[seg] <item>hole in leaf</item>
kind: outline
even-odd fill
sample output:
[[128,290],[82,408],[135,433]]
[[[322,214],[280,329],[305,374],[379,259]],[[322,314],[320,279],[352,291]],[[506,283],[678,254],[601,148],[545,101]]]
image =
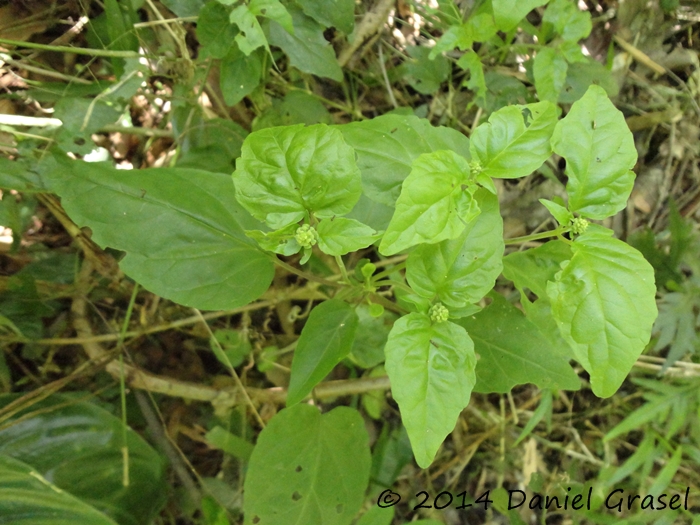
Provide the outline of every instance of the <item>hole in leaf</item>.
[[73,142],[77,145],[80,146],[84,145],[86,141],[82,138],[79,137],[75,138]]
[[295,468],[295,472],[300,472],[302,471],[302,467],[299,465]]
[[252,520],[252,523],[255,524],[259,523],[261,521],[259,516],[254,516]]
[[342,504],[338,504],[337,506],[336,504],[336,510],[337,514],[342,514],[344,508]]
[[302,495],[297,491],[295,491],[292,495],[292,500],[295,501],[299,501],[302,497]]

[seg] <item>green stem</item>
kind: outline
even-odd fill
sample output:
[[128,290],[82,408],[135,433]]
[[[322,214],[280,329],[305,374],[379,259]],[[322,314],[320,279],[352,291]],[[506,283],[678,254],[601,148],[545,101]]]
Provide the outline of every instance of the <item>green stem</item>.
[[348,274],[345,266],[341,256],[337,255],[336,254],[335,259],[336,263],[339,268],[342,278],[345,283],[350,284],[350,282]]
[[406,262],[404,261],[397,264],[391,268],[383,271],[377,274],[372,277],[372,282],[375,282],[397,271],[403,270],[406,266]]
[[97,57],[122,58],[139,58],[143,56],[139,53],[134,51],[118,50],[95,49],[81,48],[69,46],[57,46],[41,44],[30,42],[26,42],[0,38],[0,44],[6,44],[25,48],[67,53]]
[[556,228],[557,229],[539,233],[518,237],[507,239],[505,239],[505,244],[508,245],[516,244],[520,244],[531,241],[547,238],[553,237],[557,237],[564,233],[570,229],[563,227]]
[[334,282],[312,274],[298,269],[294,267],[274,256],[272,256],[273,261],[279,266],[284,269],[291,273],[310,281],[316,282],[324,285],[336,287],[342,287],[347,285],[340,282]]
[[376,287],[389,286],[398,287],[409,293],[415,293],[408,285],[402,282],[390,280],[386,279],[388,280],[379,281],[372,283]]
[[133,289],[127,309],[124,321],[122,325],[117,343],[117,347],[122,349],[119,355],[120,375],[120,398],[121,402],[122,438],[123,478],[122,482],[124,487],[129,487],[129,455],[127,429],[127,414],[126,397],[125,376],[123,356],[123,344],[128,328],[139,287],[138,283],[135,283]]

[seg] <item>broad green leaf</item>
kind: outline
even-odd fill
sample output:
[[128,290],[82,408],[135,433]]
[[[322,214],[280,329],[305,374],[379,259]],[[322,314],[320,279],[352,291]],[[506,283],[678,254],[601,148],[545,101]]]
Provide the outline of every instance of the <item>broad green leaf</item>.
[[263,53],[259,50],[254,51],[250,56],[245,56],[239,49],[234,47],[223,59],[220,66],[220,85],[226,105],[234,106],[253,91],[260,84],[262,73],[262,65],[264,58]]
[[591,219],[603,219],[616,213],[624,208],[631,192],[635,176],[631,170],[637,161],[637,153],[632,135],[621,112],[614,107],[603,88],[592,84],[583,97],[573,104],[567,116],[557,124],[551,139],[553,151],[566,159],[567,189],[570,210]]
[[445,240],[437,244],[422,244],[408,256],[406,271],[406,277],[412,289],[421,296],[431,299],[435,297],[449,309],[453,317],[458,317],[458,310],[478,301],[492,289],[503,268],[502,261],[504,248],[502,219],[499,211],[498,198],[484,189],[479,189],[473,197],[481,210],[480,214],[465,227],[463,232],[457,238]]
[[534,101],[534,97],[525,85],[519,80],[511,76],[491,70],[484,73],[484,77],[487,89],[485,100],[482,107],[489,114],[513,103],[525,103]]
[[354,0],[298,0],[298,3],[302,8],[305,14],[312,18],[325,27],[334,27],[347,35],[351,34],[354,28],[354,12],[355,4]]
[[178,17],[188,17],[201,16],[201,10],[205,4],[205,0],[162,0],[162,4],[164,5]]
[[546,243],[536,248],[532,248],[524,251],[516,251],[504,257],[503,262],[504,266],[503,273],[506,278],[512,281],[521,292],[526,288],[541,298],[547,298],[547,281],[554,280],[554,276],[561,270],[560,264],[565,261],[571,259],[572,255],[571,247],[562,241],[554,240]]
[[369,478],[371,460],[367,433],[362,418],[357,411],[346,407],[338,407],[322,415],[317,407],[302,404],[280,411],[260,434],[250,460],[244,486],[244,501],[245,525],[349,525],[362,506]]
[[393,486],[404,467],[412,462],[413,455],[409,438],[404,426],[383,425],[380,433],[373,448],[370,491],[378,494],[386,488]]
[[345,143],[340,132],[323,124],[306,127],[299,125],[264,129],[251,133],[246,139],[233,176],[238,200],[254,217],[265,222],[273,229],[279,229],[299,221],[312,212],[317,218],[327,218],[348,213],[359,199],[361,192],[361,176],[356,164],[353,149]]
[[558,50],[548,47],[543,47],[535,56],[533,67],[533,74],[538,97],[542,101],[549,101],[555,103],[558,101],[560,93],[565,83],[568,66],[566,59]]
[[457,323],[465,328],[474,342],[475,351],[480,357],[477,362],[476,371],[477,382],[474,391],[484,393],[497,392],[502,393],[509,392],[514,386],[527,383],[535,383],[540,389],[555,388],[577,391],[580,387],[580,381],[568,363],[552,345],[548,339],[514,306],[509,303],[499,294],[492,294],[493,303],[477,314],[460,319]]
[[[156,516],[166,499],[165,466],[159,454],[154,450],[133,430],[126,428],[127,445],[129,452],[129,486],[123,486],[122,424],[121,420],[99,407],[73,396],[55,394],[18,412],[0,428],[0,456],[8,456],[26,463],[56,486],[106,514],[122,525],[146,525]],[[2,395],[0,399],[0,408],[17,399],[19,395]],[[6,515],[0,511],[0,521]]]
[[384,508],[374,505],[361,516],[355,525],[391,525],[394,517],[394,507]]
[[175,110],[171,115],[171,123],[180,145],[180,154],[177,159],[177,167],[198,169],[221,173],[231,173],[234,168],[234,160],[240,156],[242,144],[248,133],[239,125],[232,121],[219,118],[205,119],[199,111],[191,111],[192,107],[184,106]]
[[413,163],[411,172],[403,182],[401,193],[396,202],[396,210],[384,235],[379,248],[381,254],[388,256],[421,243],[437,243],[446,239],[452,239],[461,234],[467,224],[479,214],[479,208],[472,195],[478,187],[469,179],[470,169],[466,160],[450,149],[421,155]]
[[230,23],[238,26],[240,32],[235,37],[235,41],[242,52],[248,57],[255,49],[264,46],[270,52],[267,40],[263,31],[255,15],[251,10],[249,5],[243,4],[235,7],[229,16]]
[[438,41],[431,51],[429,57],[433,58],[437,56],[441,53],[451,51],[456,48],[463,50],[470,49],[474,41],[473,26],[468,23],[457,25],[451,25]]
[[507,32],[515,28],[522,19],[532,10],[547,3],[549,0],[492,0],[494,18],[499,30]]
[[117,523],[89,505],[52,484],[33,468],[25,463],[0,454],[0,523],[11,525],[117,525]]
[[40,175],[36,170],[37,162],[30,162],[30,159],[22,158],[13,161],[5,157],[0,157],[0,188],[7,189],[11,189],[26,193],[45,191],[44,183]]
[[588,63],[590,59],[585,55],[583,53],[581,45],[574,41],[565,40],[559,43],[556,47],[569,64],[578,63]]
[[331,299],[320,304],[312,310],[299,338],[294,354],[291,371],[291,377],[287,397],[287,406],[291,406],[303,400],[323,378],[327,376],[336,365],[350,353],[358,324],[358,318],[353,307],[341,300]]
[[105,165],[62,159],[53,168],[46,170],[45,177],[53,191],[61,196],[64,209],[79,226],[90,226],[97,244],[128,252],[119,265],[125,273],[154,293],[184,305],[210,310],[236,308],[258,298],[267,290],[274,273],[273,262],[243,232],[238,222],[247,222],[246,213],[236,204],[234,189],[229,176],[190,169],[160,168],[141,170],[118,170]]
[[211,1],[204,5],[199,13],[197,21],[197,39],[202,47],[200,51],[204,56],[209,56],[213,58],[223,58],[230,52],[234,45],[236,36],[238,32],[235,25],[232,25],[229,19],[229,13],[225,6],[216,1]]
[[474,14],[470,16],[469,20],[467,22],[472,28],[472,36],[476,42],[485,42],[495,35],[498,31],[494,21],[494,15],[491,8],[486,1],[479,6]]
[[66,152],[72,152],[84,155],[88,154],[96,147],[91,136],[104,126],[114,124],[122,113],[119,108],[100,99],[74,98],[63,98],[56,103],[54,110],[54,117],[62,121],[64,125],[56,132],[56,140],[59,147]]
[[384,231],[388,226],[394,211],[393,207],[388,206],[372,200],[363,193],[353,209],[346,217],[354,219],[373,228],[377,231]]
[[430,465],[445,437],[454,429],[458,416],[467,405],[476,379],[474,371],[476,364],[473,342],[462,327],[448,321],[433,324],[425,314],[411,313],[399,319],[394,325],[385,348],[386,360],[385,367],[391,380],[392,394],[399,406],[403,423],[408,432],[416,461],[421,468],[426,468]]
[[294,35],[294,26],[293,28],[292,18],[287,10],[279,0],[251,0],[248,5],[250,10],[256,15],[275,21],[289,33]]
[[343,80],[343,73],[337,61],[333,48],[323,35],[324,27],[314,20],[306,15],[299,8],[289,5],[288,10],[293,20],[294,34],[288,32],[276,22],[270,22],[269,39],[270,43],[280,48],[287,54],[291,65],[301,71],[322,77],[326,77],[339,82]]
[[356,307],[356,311],[359,321],[351,352],[350,358],[362,368],[369,369],[383,363],[385,359],[384,350],[385,345],[392,326],[398,316],[389,310],[385,310],[381,316],[377,317],[373,317],[370,313],[370,308],[365,304],[360,304]]
[[564,206],[556,202],[545,199],[539,199],[540,203],[548,210],[557,221],[560,226],[567,226],[574,217],[574,215]]
[[554,29],[564,40],[573,41],[577,41],[587,37],[590,33],[592,28],[591,16],[589,12],[580,10],[577,3],[570,0],[552,0],[548,5],[542,20],[544,26],[551,25]]
[[43,318],[48,317],[54,313],[54,309],[46,305],[39,295],[34,278],[26,272],[19,272],[8,279],[6,288],[0,295],[0,310],[5,318],[11,322],[10,327],[18,330],[25,337],[32,339],[38,339],[42,337],[44,330]]
[[318,224],[319,247],[323,252],[333,256],[346,254],[369,246],[381,237],[374,229],[353,219],[337,217],[333,219],[324,219]]
[[252,127],[254,131],[270,127],[291,125],[303,123],[309,125],[320,123],[332,124],[333,118],[319,99],[303,91],[290,91],[281,99],[273,99],[271,106],[253,120]]
[[469,160],[469,141],[464,135],[453,129],[445,127],[433,127],[428,120],[413,116],[393,115],[384,115],[373,119],[356,122],[338,127],[349,145],[355,149],[358,158],[357,162],[362,174],[363,193],[372,200],[393,208],[401,191],[401,184],[411,171],[412,161],[422,154],[442,150],[452,150]]
[[590,59],[585,62],[579,62],[569,63],[565,85],[563,90],[560,94],[559,103],[564,104],[572,104],[581,98],[592,84],[598,85],[604,89],[609,97],[613,98],[617,96],[619,92],[619,86],[617,81],[610,70],[600,63],[595,60]]
[[245,234],[249,237],[257,241],[260,246],[265,250],[288,256],[298,253],[302,248],[295,239],[295,233],[299,226],[294,223],[284,228],[271,232],[265,232],[257,230],[246,230]]
[[573,257],[547,286],[547,293],[552,304],[552,313],[564,338],[573,348],[575,357],[590,374],[593,392],[600,397],[608,397],[614,394],[622,383],[649,340],[653,323],[657,315],[653,269],[638,251],[621,241],[611,237],[612,232],[589,226],[589,230],[577,238],[572,245]]
[[420,93],[425,94],[432,94],[439,90],[441,84],[448,79],[449,68],[447,59],[441,55],[437,55],[434,59],[429,58],[430,48],[423,46],[409,46],[405,48],[410,58],[401,67],[402,75],[411,86]]
[[475,92],[475,99],[484,99],[486,92],[486,86],[484,74],[483,65],[477,53],[469,49],[458,61],[456,65],[468,71],[471,77],[462,84],[466,87]]
[[479,162],[484,174],[497,178],[518,178],[528,175],[541,166],[551,154],[550,138],[557,122],[557,109],[554,104],[545,101],[531,104],[507,106],[492,114],[488,122],[478,126],[471,137],[470,147],[472,159]]

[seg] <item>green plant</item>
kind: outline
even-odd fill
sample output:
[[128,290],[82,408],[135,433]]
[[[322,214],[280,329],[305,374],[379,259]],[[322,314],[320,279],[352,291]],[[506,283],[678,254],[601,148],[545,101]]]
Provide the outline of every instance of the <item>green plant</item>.
[[[318,452],[324,459],[348,448],[339,438],[362,424],[357,413],[334,411],[323,417],[299,402],[349,354],[358,325],[355,305],[370,304],[375,315],[382,315],[381,305],[403,314],[394,324],[386,344],[386,368],[419,466],[428,467],[478,383],[481,391],[503,391],[522,381],[562,388],[577,388],[576,376],[565,362],[572,356],[589,372],[594,393],[607,398],[617,390],[648,341],[656,313],[653,269],[636,250],[611,236],[611,231],[590,222],[610,216],[624,207],[631,188],[636,153],[624,121],[600,87],[592,86],[560,121],[555,106],[548,102],[502,108],[475,130],[470,141],[449,130],[423,126],[424,148],[411,150],[414,158],[398,157],[403,169],[387,182],[378,152],[391,152],[397,145],[391,130],[409,132],[421,123],[414,117],[382,117],[345,126],[300,125],[263,129],[246,137],[233,179],[200,171],[171,168],[124,172],[55,155],[41,167],[42,181],[62,198],[62,205],[77,224],[90,226],[97,243],[127,252],[120,266],[129,276],[158,295],[201,309],[233,308],[257,299],[268,289],[275,265],[290,267],[271,252],[289,256],[303,251],[302,263],[325,254],[337,263],[341,278],[332,281],[298,268],[292,272],[315,283],[331,298],[312,309],[295,349],[287,407],[263,433],[252,457],[246,504],[249,513],[269,519],[276,506],[258,501],[255,487],[277,476],[271,468],[283,460],[271,453],[284,442],[294,451],[309,439],[295,428],[307,412],[319,422],[304,424],[327,449]],[[560,224],[557,229],[505,242],[556,237],[539,248],[513,253],[503,260],[504,238],[492,179],[528,176],[554,152],[567,159],[569,204],[542,201]],[[332,505],[339,523],[355,513],[369,475],[366,446],[356,437],[355,482],[346,481],[349,492]],[[357,219],[346,218],[362,195],[363,185],[375,199],[390,203],[396,194],[395,210],[383,233]],[[555,324],[567,348],[559,347],[559,355],[542,356],[535,347],[523,347],[518,361],[502,358],[512,352],[506,338],[542,338],[535,324],[546,328]],[[530,320],[496,297],[486,309],[478,306],[502,272],[517,285]],[[378,274],[376,263],[366,262],[358,269],[346,268],[342,256],[368,247],[379,239],[380,255],[409,254]],[[334,485],[322,475],[297,481],[291,473],[280,486],[304,497]],[[286,453],[285,468],[315,465],[330,479],[330,465]],[[468,327],[496,326],[493,337],[476,327],[478,360]],[[398,303],[389,302],[379,291],[384,286],[396,288]],[[495,366],[513,380],[489,379]],[[298,518],[312,519],[302,502]],[[446,136],[458,147],[445,150]]]
[[[109,42],[121,42],[109,54],[117,80],[94,98],[64,97],[55,108],[64,125],[48,139],[53,147],[1,161],[0,188],[60,195],[62,208],[76,225],[90,228],[94,243],[123,253],[119,268],[141,287],[178,304],[202,310],[240,309],[262,298],[274,304],[290,299],[271,285],[277,272],[294,282],[310,308],[286,317],[289,324],[306,317],[294,350],[285,408],[266,423],[250,403],[261,431],[255,447],[218,426],[206,438],[247,463],[244,506],[246,523],[274,524],[291,523],[349,524],[360,510],[374,468],[362,417],[354,408],[338,407],[324,414],[304,402],[337,366],[350,360],[380,376],[383,362],[417,465],[428,469],[473,393],[509,392],[516,385],[532,383],[545,390],[578,390],[581,381],[568,362],[573,359],[584,367],[595,395],[608,398],[617,391],[649,341],[656,314],[654,270],[639,252],[599,224],[624,208],[632,190],[637,151],[623,117],[608,98],[608,90],[570,73],[590,63],[576,43],[591,31],[590,15],[566,0],[550,1],[538,30],[523,18],[545,2],[486,1],[464,16],[455,6],[431,14],[442,18],[444,34],[432,51],[409,50],[411,85],[421,93],[436,89],[449,75],[443,52],[463,51],[456,64],[470,73],[465,85],[476,93],[472,102],[489,113],[488,120],[475,127],[469,136],[417,116],[394,113],[332,126],[326,109],[293,116],[294,104],[319,102],[302,88],[292,89],[275,105],[264,98],[277,61],[284,60],[303,73],[343,81],[343,70],[323,36],[323,28],[336,27],[348,35],[355,25],[348,1],[330,16],[312,0],[283,4],[276,0],[207,2],[199,12],[197,35],[202,47],[194,67],[184,55],[168,72],[182,87],[171,118],[180,149],[169,167],[119,171],[110,164],[74,159],[92,152],[91,134],[112,125],[149,71],[136,60],[138,45],[127,38],[134,13],[105,1]],[[540,200],[559,225],[551,230],[504,240],[495,179],[519,179],[541,169],[554,154],[566,160],[567,199]],[[501,81],[482,64],[508,47],[507,35],[520,26],[539,38],[528,66],[537,96],[497,98],[489,89]],[[206,119],[192,100],[213,59],[219,61],[224,102],[231,107],[246,97],[261,108],[250,133],[227,119]],[[233,375],[252,349],[245,330],[210,333],[211,350]],[[25,310],[0,317],[0,325],[20,337],[41,325],[36,309],[24,325]],[[495,284],[501,274],[518,289],[522,311],[500,293]],[[384,351],[374,356],[356,342],[374,333]],[[264,371],[284,350],[267,348],[257,366]],[[546,244],[504,255],[505,247],[547,239]],[[399,449],[403,436],[386,434],[379,443]],[[563,119],[557,102],[572,103]],[[20,278],[17,284],[32,289],[31,279]],[[383,401],[365,395],[364,406]],[[552,407],[549,393],[541,414]],[[206,158],[207,170],[193,169]]]

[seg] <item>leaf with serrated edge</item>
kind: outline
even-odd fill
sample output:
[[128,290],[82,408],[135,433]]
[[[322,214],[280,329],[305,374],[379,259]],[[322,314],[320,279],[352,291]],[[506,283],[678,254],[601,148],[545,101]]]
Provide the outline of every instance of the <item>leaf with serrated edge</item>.
[[243,506],[245,516],[244,525],[308,525],[312,524],[335,525],[349,525],[361,508],[368,483],[371,463],[369,440],[362,417],[357,411],[347,407],[338,407],[322,415],[316,406],[301,404],[281,411],[273,417],[259,436],[249,462],[244,487],[245,496]]
[[469,223],[458,237],[435,244],[422,244],[408,256],[406,271],[406,277],[412,289],[421,296],[431,299],[436,296],[451,311],[477,302],[493,288],[496,279],[502,270],[502,260],[504,248],[502,219],[499,212],[498,198],[483,188],[475,193],[474,197],[481,211],[478,217]]
[[394,325],[385,348],[386,360],[385,367],[390,378],[393,396],[400,408],[403,423],[407,430],[418,466],[425,469],[430,465],[445,437],[453,430],[460,412],[467,406],[476,379],[474,370],[476,365],[473,343],[464,328],[449,321],[433,324],[425,314],[413,313],[400,318]]
[[184,168],[157,168],[141,170],[118,170],[105,165],[65,159],[44,174],[54,192],[61,196],[64,209],[79,226],[90,226],[94,241],[102,246],[125,251],[127,255],[118,263],[124,272],[152,292],[181,304],[208,310],[229,309],[245,305],[261,296],[268,288],[274,273],[273,261],[247,237],[239,225],[246,213],[236,202],[230,176]]
[[484,393],[498,392],[503,393],[509,392],[517,384],[534,383],[540,388],[557,388],[577,391],[580,387],[580,381],[565,358],[561,357],[548,339],[515,307],[498,294],[492,294],[493,302],[486,308],[477,314],[460,319],[457,323],[465,328],[474,342],[475,350],[480,357],[476,368],[477,381],[474,391]]
[[[551,154],[550,138],[557,122],[557,110],[555,104],[545,101],[533,104],[508,106],[501,109],[492,114],[487,122],[477,127],[471,137],[470,147],[472,159],[480,162],[484,174],[496,178],[516,178],[528,175],[541,166]],[[526,126],[526,117],[530,125]]]
[[567,191],[569,198],[569,209],[591,219],[603,219],[616,213],[625,207],[633,186],[635,176],[632,170],[638,158],[632,135],[621,112],[614,107],[603,88],[592,84],[582,98],[573,104],[567,116],[557,124],[551,139],[553,151],[566,159]]
[[412,115],[385,115],[372,119],[338,126],[347,143],[355,149],[358,158],[357,162],[362,174],[363,193],[372,200],[393,208],[401,190],[401,184],[411,171],[411,163],[421,154],[441,150],[453,150],[469,160],[469,139],[454,129],[443,127],[433,127],[427,119],[421,119]]
[[324,377],[344,358],[348,355],[352,347],[358,323],[358,318],[353,307],[341,300],[331,299],[320,304],[312,310],[299,338],[292,363],[290,383],[287,396],[287,407],[302,401]]
[[334,256],[347,254],[369,246],[382,236],[373,229],[357,220],[337,217],[333,219],[325,219],[320,222],[317,229],[319,237],[318,242],[319,247],[323,252]]
[[361,176],[356,164],[354,150],[345,143],[341,134],[337,129],[321,124],[306,127],[300,125],[268,128],[251,133],[246,139],[233,176],[236,189],[236,198],[252,215],[276,230],[300,221],[310,212],[319,218],[327,218],[348,213],[359,199],[361,192]]
[[573,348],[575,357],[590,374],[593,392],[600,397],[609,397],[617,391],[648,342],[657,312],[655,297],[656,292],[653,269],[638,251],[621,241],[611,237],[612,231],[590,225],[588,231],[576,239],[572,245],[573,257],[547,286],[547,293],[552,305],[552,313],[564,338]]
[[434,243],[457,237],[471,220],[479,214],[479,208],[472,196],[477,187],[469,179],[469,165],[465,159],[452,151],[443,150],[424,154],[414,161],[412,171],[403,183],[401,193],[396,203],[396,209],[379,248],[380,253],[388,256],[420,243]]

